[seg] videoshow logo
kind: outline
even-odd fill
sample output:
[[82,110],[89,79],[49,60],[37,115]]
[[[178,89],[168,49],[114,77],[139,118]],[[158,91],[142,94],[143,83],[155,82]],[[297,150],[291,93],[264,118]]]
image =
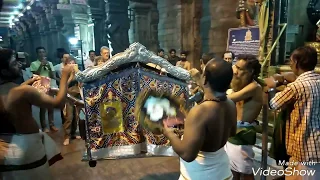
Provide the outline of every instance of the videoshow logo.
[[284,170],[274,170],[269,167],[265,170],[261,169],[263,168],[259,168],[256,170],[253,168],[252,168],[254,176],[258,175],[263,176],[261,175],[268,176],[284,176],[282,175],[289,176],[314,176],[315,172],[315,170],[299,170],[295,168],[289,167]]

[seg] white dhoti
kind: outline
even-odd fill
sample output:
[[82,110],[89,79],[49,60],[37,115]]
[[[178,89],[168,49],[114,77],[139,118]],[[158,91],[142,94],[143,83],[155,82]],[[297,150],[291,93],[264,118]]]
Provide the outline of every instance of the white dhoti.
[[52,179],[49,168],[49,162],[53,163],[61,159],[60,153],[54,142],[48,135],[41,133],[34,134],[13,134],[1,134],[0,137],[1,142],[0,146],[1,150],[0,155],[0,179],[5,180],[22,180],[20,179],[29,180],[41,180],[43,179],[48,180]]
[[[244,174],[252,174],[253,172],[252,167],[253,169],[254,160],[254,156],[253,145],[238,145],[228,142],[227,142],[225,146],[225,150],[229,158],[230,162],[230,167],[233,171],[238,172]],[[237,126],[238,128],[245,127],[250,127],[258,125],[255,123],[251,123],[251,124],[246,122],[238,121]]]
[[222,148],[215,152],[204,152],[200,151],[197,156],[195,160],[189,163],[185,161],[182,159],[180,159],[180,176],[179,180],[230,180],[233,178],[232,173],[229,167],[229,160],[224,148]]

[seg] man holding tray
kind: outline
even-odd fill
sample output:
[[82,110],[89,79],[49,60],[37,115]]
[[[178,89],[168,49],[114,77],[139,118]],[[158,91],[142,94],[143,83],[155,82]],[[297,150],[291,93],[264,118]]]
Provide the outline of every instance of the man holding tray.
[[204,68],[204,71],[201,80],[204,91],[204,100],[190,110],[185,121],[184,135],[181,139],[174,133],[174,129],[170,128],[164,121],[164,126],[163,131],[165,136],[169,139],[174,150],[180,157],[180,176],[179,180],[194,179],[227,180],[231,180],[233,176],[229,166],[229,160],[224,148],[224,146],[230,136],[234,135],[236,131],[236,109],[234,103],[226,97],[226,92],[232,79],[233,74],[231,64],[221,59],[216,59],[208,62]]

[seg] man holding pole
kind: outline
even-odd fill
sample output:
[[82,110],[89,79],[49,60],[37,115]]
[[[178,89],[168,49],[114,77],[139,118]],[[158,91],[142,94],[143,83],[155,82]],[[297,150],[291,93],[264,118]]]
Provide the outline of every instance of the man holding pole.
[[255,56],[251,55],[239,55],[237,61],[233,67],[233,71],[234,75],[231,84],[232,92],[227,97],[235,102],[237,111],[237,134],[234,136],[229,138],[225,146],[225,149],[229,157],[231,169],[235,180],[240,180],[242,176],[244,180],[254,180],[254,176],[252,170],[254,157],[253,146],[256,142],[256,133],[255,126],[258,124],[256,120],[261,110],[263,102],[262,95],[262,87],[258,84],[257,79],[260,72],[261,66],[258,60]]
[[297,79],[294,80],[294,76],[284,76],[282,82],[281,82],[278,77],[276,81],[273,77],[264,80],[268,87],[274,88],[278,85],[283,83],[286,78],[291,77],[291,79],[295,81],[289,84],[284,90],[276,94],[275,97],[270,100],[270,107],[273,109],[282,109],[289,105],[293,105],[293,109],[290,113],[289,119],[286,124],[286,145],[287,153],[290,157],[289,164],[289,170],[297,170],[298,173],[302,170],[307,171],[314,171],[313,176],[303,175],[305,176],[295,173],[290,176],[286,176],[286,180],[303,180],[301,179],[315,180],[320,179],[320,164],[318,163],[320,159],[320,143],[319,139],[320,131],[320,118],[319,114],[320,110],[320,75],[314,72],[314,70],[317,64],[317,53],[315,49],[306,45],[297,49],[293,52],[290,58],[290,66]]

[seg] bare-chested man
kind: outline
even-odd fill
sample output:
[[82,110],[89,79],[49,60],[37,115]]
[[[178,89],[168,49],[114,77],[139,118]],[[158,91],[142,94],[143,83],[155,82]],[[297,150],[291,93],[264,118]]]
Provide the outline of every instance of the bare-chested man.
[[180,172],[181,174],[179,180],[199,179],[208,180],[232,180],[232,173],[229,167],[229,160],[224,148],[223,148],[229,137],[235,135],[236,129],[236,108],[233,102],[227,98],[226,93],[232,79],[233,74],[231,64],[221,59],[217,60],[212,60],[208,62],[204,69],[204,72],[201,79],[204,90],[204,100],[200,103],[191,109],[185,121],[185,127],[184,134],[182,139],[176,136],[172,129],[167,127],[164,122],[164,135],[169,139],[174,150],[180,157]]
[[254,156],[253,147],[256,141],[256,135],[255,126],[257,125],[256,120],[261,110],[262,106],[262,87],[255,81],[258,77],[260,72],[261,66],[259,62],[255,56],[249,55],[239,55],[237,62],[233,65],[233,69],[234,75],[231,83],[232,93],[227,96],[236,103],[237,115],[237,134],[229,139],[226,144],[225,149],[229,157],[231,169],[233,173],[235,180],[240,180],[241,175],[246,179],[254,180],[254,176],[252,171],[253,165],[253,160]]
[[[39,93],[37,89],[29,85],[38,79],[30,79],[20,86],[12,82],[17,78],[22,75],[19,64],[16,60],[13,51],[9,49],[0,49],[0,115],[1,119],[0,126],[0,179],[8,179],[12,180],[19,179],[51,179],[48,162],[55,154],[48,154],[48,152],[55,153],[55,148],[53,140],[49,139],[45,133],[39,133],[39,128],[35,120],[32,116],[32,105],[33,105],[43,108],[57,108],[64,105],[67,91],[67,80],[73,70],[73,67],[64,68],[60,84],[60,90],[55,98],[45,94]],[[48,149],[47,142],[51,141]]]

